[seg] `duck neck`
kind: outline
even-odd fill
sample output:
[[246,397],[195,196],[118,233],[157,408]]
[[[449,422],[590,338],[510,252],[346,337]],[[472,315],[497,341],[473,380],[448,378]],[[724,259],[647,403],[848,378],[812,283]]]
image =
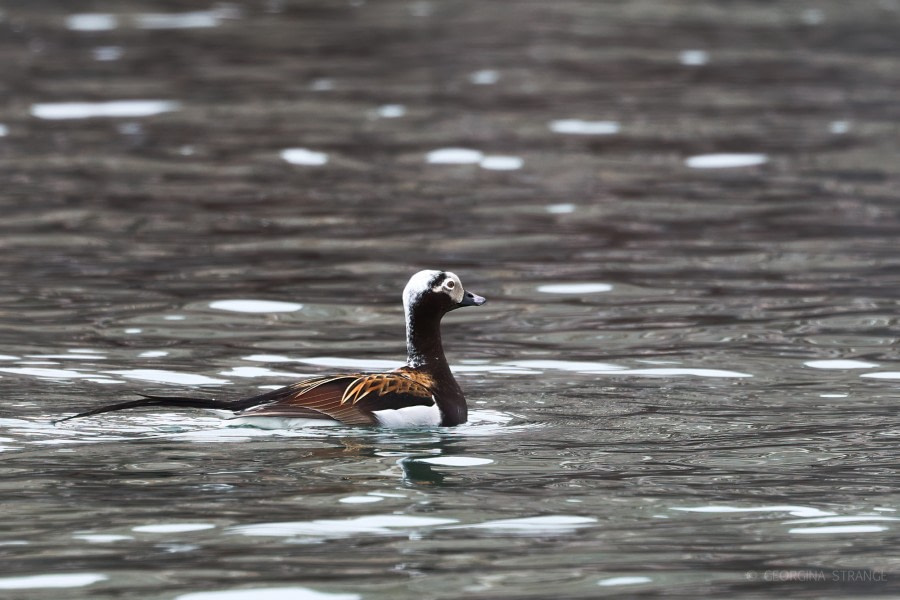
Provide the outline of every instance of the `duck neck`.
[[424,315],[406,310],[406,324],[408,363],[413,368],[425,368],[432,371],[449,370],[449,366],[445,357],[442,345],[440,329],[441,315]]

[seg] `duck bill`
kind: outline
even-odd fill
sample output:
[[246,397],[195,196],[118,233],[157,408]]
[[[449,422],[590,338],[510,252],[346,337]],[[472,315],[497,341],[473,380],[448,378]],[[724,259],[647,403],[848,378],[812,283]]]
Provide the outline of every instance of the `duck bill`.
[[483,297],[478,295],[470,292],[465,292],[461,301],[450,310],[453,310],[464,307],[471,306],[479,306],[483,305],[487,300]]

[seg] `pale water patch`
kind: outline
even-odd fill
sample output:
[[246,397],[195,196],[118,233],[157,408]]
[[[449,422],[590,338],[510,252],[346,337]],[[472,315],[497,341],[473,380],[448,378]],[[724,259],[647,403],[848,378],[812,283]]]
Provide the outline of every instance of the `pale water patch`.
[[794,516],[801,517],[824,517],[836,515],[835,513],[810,507],[790,505],[774,505],[754,507],[740,507],[721,505],[719,506],[685,507],[672,507],[672,510],[688,512],[707,513],[733,513],[756,512],[785,512]]
[[524,360],[510,361],[503,363],[505,365],[535,370],[539,373],[544,370],[558,370],[582,373],[603,373],[628,370],[622,366],[609,363],[580,361],[544,360],[538,359]]
[[314,91],[322,92],[326,91],[330,91],[335,89],[335,84],[334,80],[327,78],[320,78],[315,80],[311,83],[310,88]]
[[67,16],[65,21],[67,29],[74,31],[88,32],[109,31],[116,29],[126,23],[140,29],[150,30],[171,29],[193,29],[218,27],[224,19],[240,18],[240,10],[233,5],[222,5],[221,9],[206,11],[194,11],[179,13],[141,13],[129,16],[106,13],[86,13],[74,14]]
[[820,8],[809,8],[802,11],[801,16],[801,20],[804,24],[812,26],[821,25],[825,20],[825,14]]
[[333,519],[291,522],[264,523],[230,527],[229,533],[251,536],[274,537],[309,536],[332,538],[346,537],[361,534],[395,534],[404,530],[450,524],[459,522],[455,519],[399,515],[374,515],[345,519]]
[[594,525],[598,520],[590,517],[563,515],[548,515],[542,516],[485,521],[481,523],[455,526],[454,528],[489,529],[524,534],[533,534],[566,533],[581,527]]
[[751,374],[734,371],[715,369],[687,368],[652,368],[648,369],[628,369],[621,371],[614,372],[613,374],[620,375],[629,375],[659,377],[684,376],[720,378],[749,378],[754,376]]
[[462,148],[442,148],[430,152],[426,154],[426,161],[430,164],[458,165],[473,164],[479,164],[484,158],[484,154],[480,151],[472,149]]
[[127,122],[117,125],[117,131],[121,134],[127,136],[136,136],[141,135],[145,132],[141,124],[137,122]]
[[132,528],[132,531],[143,533],[181,533],[198,531],[216,528],[214,524],[202,523],[171,523],[169,524],[161,524],[137,526]]
[[83,13],[81,14],[73,14],[66,17],[66,28],[72,31],[107,31],[116,29],[119,25],[119,21],[116,15],[105,13]]
[[404,365],[404,362],[375,359],[359,359],[336,357],[291,358],[278,355],[270,355],[261,354],[242,357],[246,360],[258,362],[294,362],[318,366],[365,370],[390,370],[398,368]]
[[389,104],[380,106],[376,110],[376,116],[383,118],[390,119],[403,117],[407,114],[407,110],[405,106],[400,104]]
[[134,20],[136,26],[140,29],[180,29],[211,28],[219,26],[221,18],[228,15],[215,11],[195,11],[180,13],[147,13],[135,15]]
[[574,212],[576,208],[576,205],[569,203],[562,203],[558,204],[552,204],[545,207],[546,212],[553,214],[569,214]]
[[764,164],[768,162],[768,155],[759,153],[718,153],[712,154],[698,155],[687,158],[685,163],[688,168],[703,169],[738,168],[756,166]]
[[363,504],[374,503],[379,502],[384,500],[384,497],[374,496],[350,496],[339,499],[339,503],[350,504]]
[[2,137],[7,136],[9,131],[8,127],[4,124],[0,124],[0,137]]
[[35,117],[48,120],[82,119],[93,118],[123,118],[146,117],[179,110],[181,106],[180,102],[165,100],[120,100],[122,101],[89,102],[39,103],[31,105],[31,114]]
[[34,355],[25,355],[29,358],[45,359],[80,360],[107,360],[106,356],[95,354],[79,353],[71,352],[68,354],[56,354]]
[[280,430],[276,432],[260,428],[238,428],[228,427],[227,424],[234,421],[224,421],[225,425],[220,428],[191,430],[187,431],[177,431],[173,433],[166,433],[163,437],[202,444],[247,443],[255,438],[268,437],[281,434]]
[[303,587],[296,586],[294,587],[245,588],[231,590],[199,592],[185,594],[177,596],[174,600],[360,600],[361,596],[356,594],[330,593],[321,592]]
[[[469,417],[467,422],[458,426],[441,430],[441,435],[448,437],[482,437],[495,438],[499,436],[522,433],[523,431],[541,427],[539,423],[528,423],[510,424],[518,415],[495,410],[477,408],[473,409],[470,406]],[[481,401],[472,402],[470,398],[470,404],[481,404]]]
[[862,533],[873,533],[885,531],[889,528],[876,525],[848,525],[846,526],[830,526],[806,528],[795,528],[789,529],[788,533],[795,534],[839,534]]
[[247,299],[234,299],[232,300],[225,300],[215,301],[209,304],[210,307],[215,309],[235,312],[250,313],[270,313],[293,312],[301,310],[304,305],[297,303],[265,300]]
[[877,367],[878,364],[863,361],[853,360],[818,360],[814,361],[808,361],[804,363],[805,366],[818,369],[865,369]]
[[837,135],[842,135],[848,133],[850,129],[850,123],[847,121],[841,120],[830,122],[828,128],[830,133]]
[[644,576],[620,576],[604,579],[597,582],[598,586],[611,586],[634,585],[653,582],[651,578]]
[[784,524],[803,524],[826,523],[860,522],[877,521],[900,521],[900,518],[877,515],[861,515],[857,516],[834,516],[813,518],[784,521]]
[[290,148],[281,151],[280,155],[282,159],[289,163],[294,165],[311,166],[321,166],[326,164],[329,160],[329,156],[327,153],[315,151],[305,148]]
[[107,373],[121,376],[126,378],[147,381],[163,383],[171,383],[187,385],[213,385],[230,383],[228,380],[213,378],[202,375],[155,369],[136,369],[132,370],[126,370],[104,371]]
[[285,362],[298,362],[299,360],[281,355],[259,354],[242,357],[245,360],[257,362],[282,363]]
[[168,351],[143,351],[138,356],[142,358],[153,358],[164,357],[170,354]]
[[299,378],[306,377],[306,375],[297,373],[274,371],[266,368],[256,367],[235,367],[228,371],[220,371],[219,374],[224,376],[249,378],[264,377],[286,377]]
[[133,540],[134,536],[111,534],[77,534],[72,536],[73,538],[91,543],[109,543],[123,541]]
[[577,119],[564,119],[552,121],[549,125],[550,129],[555,133],[579,135],[610,135],[618,133],[621,128],[619,123],[614,121],[588,121]]
[[900,372],[896,371],[891,372],[883,372],[869,373],[860,375],[861,378],[882,379],[900,379]]
[[708,51],[693,49],[691,50],[684,50],[679,53],[678,58],[679,63],[686,66],[699,66],[706,65],[709,61],[710,57]]
[[485,69],[477,71],[470,74],[469,78],[470,82],[476,85],[492,85],[497,83],[500,78],[500,74],[498,71],[491,69]]
[[[338,427],[343,426],[340,422],[328,419],[293,418],[287,417],[242,416],[227,419],[225,423],[226,427],[254,428],[266,431],[280,431],[311,430],[315,432],[315,428],[330,427]],[[271,389],[278,389],[284,386],[271,386]],[[213,439],[208,441],[217,441]]]
[[87,586],[108,579],[107,575],[91,573],[71,573],[67,574],[46,574],[27,576],[0,578],[0,589],[31,589],[54,588],[70,588]]
[[451,365],[451,371],[454,373],[485,373],[508,374],[534,374],[535,372],[525,368],[500,365],[477,365],[461,364],[459,365]]
[[94,60],[101,62],[109,62],[119,60],[124,54],[124,48],[117,46],[101,46],[92,49],[92,53]]
[[435,465],[461,467],[479,466],[493,463],[494,461],[490,459],[472,457],[458,456],[438,456],[440,457],[421,458],[417,458],[416,461]]
[[426,0],[418,0],[409,5],[408,11],[412,16],[420,18],[426,18],[432,16],[434,13],[434,5]]
[[43,368],[35,367],[23,367],[21,368],[0,368],[0,372],[4,372],[41,378],[56,379],[67,379],[97,377],[96,373],[82,373],[76,370]]
[[522,158],[514,156],[505,156],[497,155],[495,156],[486,156],[481,160],[479,164],[483,169],[490,170],[517,170],[523,168],[524,162]]
[[611,284],[601,283],[566,283],[564,284],[548,284],[538,286],[537,291],[550,294],[586,294],[601,293],[610,291],[614,288]]

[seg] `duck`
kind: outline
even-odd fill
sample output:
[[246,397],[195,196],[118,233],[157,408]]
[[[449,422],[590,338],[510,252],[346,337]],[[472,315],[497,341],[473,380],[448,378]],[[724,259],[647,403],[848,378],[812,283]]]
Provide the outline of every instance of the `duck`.
[[484,305],[486,299],[465,289],[459,277],[450,271],[423,270],[412,275],[404,289],[402,298],[406,323],[407,362],[404,366],[389,372],[336,374],[306,379],[266,393],[241,399],[223,400],[208,398],[138,394],[140,399],[102,406],[60,419],[56,423],[115,411],[144,407],[167,407],[212,409],[224,414],[227,419],[239,419],[239,424],[271,423],[273,419],[281,424],[371,426],[390,428],[421,427],[451,427],[466,423],[468,416],[466,398],[452,373],[442,346],[440,323],[446,314],[459,308]]

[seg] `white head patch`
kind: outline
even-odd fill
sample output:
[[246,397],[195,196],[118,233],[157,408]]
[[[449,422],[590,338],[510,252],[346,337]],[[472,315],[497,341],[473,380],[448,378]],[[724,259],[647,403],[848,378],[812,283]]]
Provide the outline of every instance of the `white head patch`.
[[445,276],[442,281],[437,281],[436,285],[432,285],[441,272],[434,270],[423,270],[413,275],[405,287],[403,294],[403,300],[404,306],[407,311],[423,293],[429,290],[438,293],[446,293],[456,303],[462,302],[464,290],[459,278],[453,272],[445,272]]
[[441,291],[448,294],[455,304],[463,301],[464,290],[461,282],[457,275],[451,272],[445,272],[445,277],[442,283],[431,290],[437,293]]

